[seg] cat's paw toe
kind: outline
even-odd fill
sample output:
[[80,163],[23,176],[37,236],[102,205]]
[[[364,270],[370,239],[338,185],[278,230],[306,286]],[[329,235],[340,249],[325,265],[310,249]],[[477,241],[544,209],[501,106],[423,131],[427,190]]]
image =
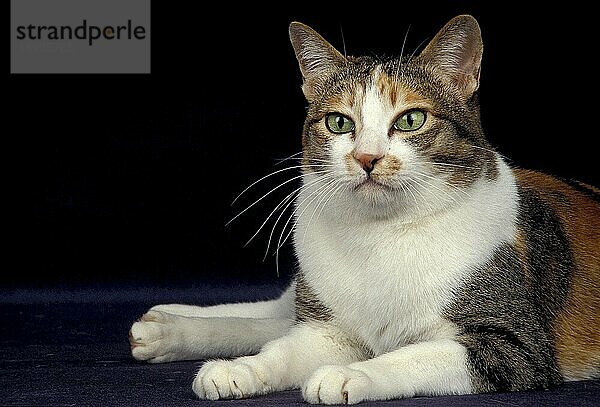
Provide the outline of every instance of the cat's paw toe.
[[250,397],[255,395],[268,393],[270,389],[261,379],[257,370],[249,364],[233,361],[216,360],[205,363],[196,376],[193,383],[193,390],[198,397],[204,399],[216,400],[221,399],[237,399]]
[[161,312],[151,310],[142,316],[141,319],[133,324],[129,332],[129,338],[132,355],[137,360],[153,363],[167,362],[173,360],[170,350],[170,346],[168,336],[168,331],[169,315]]
[[318,369],[303,387],[302,392],[305,401],[312,404],[356,404],[368,398],[368,393],[372,386],[372,382],[366,374],[360,371],[343,366],[325,366]]

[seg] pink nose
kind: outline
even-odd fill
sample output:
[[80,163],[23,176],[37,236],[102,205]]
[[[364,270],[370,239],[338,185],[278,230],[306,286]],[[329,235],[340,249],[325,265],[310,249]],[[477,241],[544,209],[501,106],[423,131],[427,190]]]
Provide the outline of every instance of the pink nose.
[[376,154],[358,153],[354,152],[354,158],[360,163],[362,168],[369,174],[373,169],[377,161],[381,159],[384,155]]

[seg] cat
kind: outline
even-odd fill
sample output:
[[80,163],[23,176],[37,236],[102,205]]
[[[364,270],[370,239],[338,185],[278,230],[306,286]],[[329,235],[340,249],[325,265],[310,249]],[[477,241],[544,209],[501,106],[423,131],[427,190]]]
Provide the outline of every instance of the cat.
[[290,26],[290,36],[303,79],[302,89],[309,105],[302,136],[303,187],[296,200],[297,214],[293,237],[299,269],[290,287],[277,300],[201,307],[174,304],[153,306],[129,331],[133,358],[154,362],[249,355],[230,360],[211,359],[202,366],[193,382],[193,390],[199,398],[214,399],[244,398],[285,389],[299,389],[308,403],[338,404],[429,395],[443,395],[547,388],[565,381],[600,377],[600,190],[588,185],[510,166],[483,137],[477,96],[483,47],[479,25],[473,17],[464,14],[449,21],[419,54],[389,59],[344,56],[310,27],[294,21]]

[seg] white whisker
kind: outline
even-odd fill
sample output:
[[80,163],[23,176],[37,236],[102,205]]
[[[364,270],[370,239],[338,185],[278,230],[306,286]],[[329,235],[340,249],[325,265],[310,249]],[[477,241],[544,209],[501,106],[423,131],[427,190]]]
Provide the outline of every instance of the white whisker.
[[[292,201],[288,202],[275,221],[273,225],[267,241],[267,244],[264,256],[263,257],[263,262],[267,259],[269,251],[271,244],[272,238],[276,229],[277,225],[284,214],[289,207],[294,201],[295,200],[290,200]],[[276,264],[277,272],[278,274],[278,267]]]
[[398,67],[396,72],[396,76],[399,76],[402,71],[402,60],[408,35],[411,27],[411,25],[409,24],[406,32],[404,37],[401,49]]
[[[232,219],[227,222],[225,226],[227,226],[236,219],[244,213],[250,209],[269,195],[278,189],[291,182],[297,179],[304,177],[306,175],[302,174],[291,178],[285,181],[269,191],[251,204],[232,218]],[[323,173],[329,171],[324,170],[322,171],[318,171],[313,173]]]
[[438,178],[428,175],[424,173],[419,173],[420,175],[433,180],[441,180],[444,184],[445,185],[454,190],[461,193],[470,198],[471,198],[471,195],[469,194],[464,190],[449,183],[445,180],[442,180]]
[[[419,195],[419,196],[428,207],[431,213],[435,212],[429,201],[424,196],[419,190],[418,188],[414,188],[414,192]],[[428,188],[419,182],[418,179],[413,178],[411,181],[418,185],[419,187],[425,189],[423,190],[428,191]],[[411,186],[408,182],[407,186],[409,189],[410,192],[411,190]],[[417,202],[416,198],[415,197],[415,202]],[[414,199],[414,194],[413,197]]]
[[[412,170],[412,175],[414,175],[418,177],[420,176],[419,181],[420,181],[429,186],[441,192],[449,198],[450,198],[453,203],[458,203],[458,201],[455,196],[452,195],[448,192],[434,184],[430,182],[425,178],[422,177],[428,177],[427,175],[419,172],[413,171]],[[428,178],[433,178],[434,180],[438,180],[438,179],[434,177],[430,177]]]
[[238,194],[232,202],[231,205],[234,205],[237,200],[245,193],[254,186],[260,182],[268,178],[284,171],[301,168],[304,167],[301,165],[296,165],[284,168],[283,168],[270,173],[253,182],[240,193]]
[[277,163],[274,165],[276,166],[281,164],[298,156],[299,155],[303,154],[303,151],[301,151],[281,159],[276,159]]
[[[272,239],[277,225],[285,212],[294,201],[295,200],[291,200],[291,201],[287,203],[277,218],[274,223],[268,239],[267,245],[263,259],[264,262],[268,255]],[[314,185],[320,182],[328,182],[331,177],[326,175],[325,177],[320,177],[310,183],[305,185],[301,185],[300,190],[304,187],[309,187]]]
[[446,166],[458,168],[472,169],[481,170],[481,167],[474,167],[461,165],[449,163],[433,162],[423,162],[423,164],[437,165],[440,166]]
[[332,187],[332,191],[329,196],[325,198],[325,200],[318,202],[310,218],[302,238],[303,242],[304,241],[306,234],[309,229],[317,209],[318,209],[321,204],[321,209],[315,219],[319,219],[324,209],[333,197],[338,191],[344,187],[342,180],[338,180],[338,183]]
[[307,161],[311,163],[324,163],[332,165],[334,165],[334,162],[330,160],[326,160],[314,158],[298,157],[294,158],[289,159],[291,160],[294,160],[302,162],[303,161]]
[[346,46],[346,44],[343,29],[341,23],[340,26],[340,30],[342,42],[343,47],[343,51],[344,57],[347,57]]
[[[305,205],[301,212],[296,216],[296,220],[288,233],[281,243],[278,248],[284,245],[287,240],[293,231],[296,227],[300,218],[304,213],[317,198],[323,198],[329,192],[327,191],[322,194],[316,194],[313,199]],[[340,180],[333,179],[333,181],[338,181],[336,182],[330,182],[321,189],[325,189],[325,187],[332,187]],[[301,202],[299,204],[297,210],[303,204],[305,200],[319,191],[315,191],[311,195]],[[295,212],[291,215],[293,216]]]
[[409,192],[413,199],[414,201],[415,207],[419,212],[419,208],[417,200],[415,196],[410,189],[408,184],[405,187],[405,181],[401,180],[399,182],[399,186],[400,186],[405,196],[406,194],[407,196],[407,191]]
[[231,205],[234,205],[237,200],[244,194],[254,186],[264,180],[277,174],[288,170],[305,168],[310,167],[323,167],[323,165],[318,165],[302,164],[300,165],[296,165],[280,169],[270,173],[266,175],[255,181],[247,187],[240,193],[238,194],[232,202]]
[[[291,199],[295,198],[293,197],[306,185],[302,185],[295,189],[289,194],[274,208],[261,225],[255,233],[250,238],[244,245],[245,248],[260,232],[272,216]],[[311,185],[315,183],[321,179],[319,178],[316,180],[314,180],[307,184]]]
[[478,146],[471,144],[467,144],[471,147],[485,151],[489,152],[495,155],[497,154],[502,158],[510,162],[511,161],[509,158],[494,150]]
[[[276,257],[276,267],[278,271],[278,265],[279,251],[282,246],[282,239],[286,229],[289,224],[291,220],[300,208],[304,202],[314,195],[317,197],[319,192],[333,184],[337,179],[334,178],[329,180],[326,184],[319,187],[314,191],[313,191],[305,198],[301,202],[297,204],[296,208],[294,210],[288,218],[281,231],[277,244],[275,253]],[[293,231],[294,224],[290,233]],[[289,235],[289,233],[286,237],[286,240]]]
[[415,55],[418,51],[429,39],[429,36],[422,41],[421,42],[413,51],[408,59],[408,61],[412,60]]

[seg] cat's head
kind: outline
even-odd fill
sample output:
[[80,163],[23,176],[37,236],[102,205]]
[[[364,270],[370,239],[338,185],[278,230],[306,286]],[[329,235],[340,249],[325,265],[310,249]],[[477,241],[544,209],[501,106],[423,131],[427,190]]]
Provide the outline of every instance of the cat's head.
[[[480,122],[477,96],[483,47],[479,25],[472,16],[457,16],[448,22],[418,55],[406,55],[384,60],[367,56],[358,57],[344,56],[310,27],[295,22],[290,25],[290,36],[303,78],[302,90],[309,103],[303,134],[303,163],[305,167],[305,185],[322,186],[320,194],[331,193],[332,202],[343,202],[355,212],[380,217],[402,214],[410,218],[420,217],[445,208],[464,198],[473,184],[483,178],[493,179],[497,174],[495,157],[484,137]],[[399,53],[404,46],[401,37],[398,48]]]

